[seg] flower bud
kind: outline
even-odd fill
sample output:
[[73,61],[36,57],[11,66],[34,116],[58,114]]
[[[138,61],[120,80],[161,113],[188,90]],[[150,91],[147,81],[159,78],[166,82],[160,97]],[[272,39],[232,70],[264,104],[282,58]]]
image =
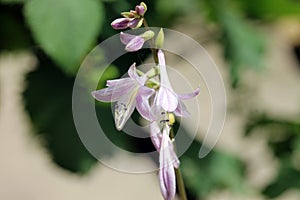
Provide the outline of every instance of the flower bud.
[[154,36],[154,32],[150,30],[149,30],[145,32],[140,36],[145,40],[145,41],[153,38]]
[[145,8],[143,6],[137,5],[135,8],[136,13],[141,16],[143,16],[145,12]]
[[164,38],[164,33],[162,28],[161,28],[156,38],[155,45],[156,43],[156,48],[158,49],[162,49],[163,48]]
[[128,28],[128,25],[130,21],[131,23],[131,19],[127,18],[119,18],[115,20],[111,23],[111,26],[115,29],[119,30],[120,29],[124,29]]
[[145,3],[143,2],[141,2],[140,5],[141,6],[144,8],[144,12],[141,14],[139,15],[143,16],[147,10],[147,7]]
[[129,22],[128,25],[131,29],[133,29],[140,28],[142,26],[143,22],[143,18],[135,18]]

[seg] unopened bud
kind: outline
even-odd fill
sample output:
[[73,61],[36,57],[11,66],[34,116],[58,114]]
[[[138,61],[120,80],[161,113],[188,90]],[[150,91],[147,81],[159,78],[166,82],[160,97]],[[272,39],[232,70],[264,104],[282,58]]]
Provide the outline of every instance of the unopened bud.
[[115,29],[119,30],[120,29],[124,29],[128,28],[128,25],[131,20],[132,19],[126,18],[119,18],[115,20],[111,23],[111,26]]
[[141,12],[141,16],[143,16],[147,10],[147,7],[145,3],[143,2],[141,2],[140,5],[141,6],[144,8],[144,12],[142,14]]
[[164,38],[164,33],[162,28],[161,28],[156,38],[155,45],[156,43],[156,48],[158,49],[162,49],[163,48]]
[[145,41],[153,38],[154,36],[154,32],[150,30],[149,30],[145,32],[140,36],[145,40]]

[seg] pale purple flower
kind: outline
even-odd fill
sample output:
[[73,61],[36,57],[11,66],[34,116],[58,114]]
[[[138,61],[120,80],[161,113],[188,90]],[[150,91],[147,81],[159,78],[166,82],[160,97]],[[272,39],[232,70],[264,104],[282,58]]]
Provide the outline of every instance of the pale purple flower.
[[147,31],[146,31],[142,34],[138,35],[134,35],[126,33],[121,32],[120,35],[120,39],[123,44],[126,45],[125,48],[125,50],[130,52],[137,51],[143,47],[144,42],[154,37],[154,32],[150,30],[149,30]]
[[149,98],[154,94],[154,89],[149,88],[144,85],[147,80],[147,74],[139,76],[136,71],[135,63],[129,68],[128,73],[129,77],[113,80],[108,80],[107,83],[108,87],[103,89],[92,92],[92,96],[99,101],[108,102],[116,102],[115,107],[115,116],[114,116],[116,127],[119,131],[123,128],[126,122],[134,111],[135,107],[142,117],[148,120],[152,120],[153,118],[149,103]]
[[142,48],[143,44],[144,44],[145,40],[141,35],[134,35],[121,32],[120,35],[120,39],[123,44],[126,45],[125,48],[125,50],[130,52],[137,51]]
[[160,106],[165,110],[169,112],[174,112],[175,115],[181,116],[185,117],[188,116],[188,112],[185,106],[181,100],[184,100],[192,98],[198,95],[201,89],[197,88],[194,92],[187,94],[176,94],[173,90],[170,82],[168,76],[166,67],[165,58],[163,52],[160,50],[158,50],[158,56],[160,71],[161,84],[158,92],[155,99],[156,104]]
[[154,118],[150,125],[150,134],[152,142],[154,146],[159,153],[159,175],[160,189],[163,196],[165,200],[171,200],[174,198],[176,191],[176,180],[174,167],[178,168],[180,163],[176,154],[174,150],[173,143],[169,136],[170,131],[170,127],[168,119],[168,113],[162,109],[164,108],[154,105],[151,107]]
[[172,142],[169,137],[170,127],[166,123],[166,125],[163,130],[161,143],[160,147],[159,164],[160,162],[159,176],[160,186],[161,192],[165,200],[173,200],[175,196],[176,192],[176,182],[175,169],[173,168],[178,168],[180,164],[176,154],[175,154]]

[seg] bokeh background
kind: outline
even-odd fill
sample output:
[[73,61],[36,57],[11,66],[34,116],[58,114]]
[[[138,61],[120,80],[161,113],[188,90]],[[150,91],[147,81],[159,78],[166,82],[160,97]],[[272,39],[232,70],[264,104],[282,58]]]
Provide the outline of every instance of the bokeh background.
[[[205,159],[198,159],[198,152],[203,137],[199,136],[181,158],[181,165],[189,199],[231,199],[259,199],[296,200],[300,199],[300,10],[300,2],[296,0],[192,0],[188,1],[174,0],[153,0],[144,2],[149,6],[146,18],[151,26],[160,26],[173,29],[188,35],[203,45],[218,66],[225,83],[228,102],[227,118],[222,135],[215,149]],[[156,173],[134,175],[119,172],[104,166],[95,160],[86,150],[80,140],[73,123],[71,98],[74,79],[82,61],[95,45],[118,32],[110,28],[111,21],[120,16],[120,12],[132,9],[140,1],[95,0],[0,0],[0,117],[0,200],[29,199],[161,199]],[[153,149],[149,140],[139,140],[117,132],[114,127],[109,104],[96,104],[98,113],[109,116],[104,123],[110,139],[123,148],[135,152],[145,152]],[[133,62],[142,63],[151,56],[149,51],[143,49],[140,53],[124,55],[111,65],[99,82],[99,88],[104,87],[105,80],[118,77],[124,73]],[[130,159],[129,165],[138,162],[147,165],[155,165],[150,159],[125,158],[113,152],[107,152],[110,157],[124,163]],[[198,99],[202,107],[209,103],[200,96]],[[176,60],[169,55],[170,66],[176,65]],[[203,121],[209,119],[209,113],[202,112]],[[178,41],[173,41],[188,51],[188,47]],[[186,70],[183,64],[176,69]],[[199,131],[205,133],[205,124]],[[189,131],[186,124],[187,137]],[[91,75],[91,80],[96,78]]]

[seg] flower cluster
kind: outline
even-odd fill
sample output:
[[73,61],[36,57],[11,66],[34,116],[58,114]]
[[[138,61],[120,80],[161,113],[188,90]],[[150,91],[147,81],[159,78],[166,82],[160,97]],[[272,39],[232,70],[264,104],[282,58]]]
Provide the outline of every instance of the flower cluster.
[[[128,71],[128,77],[114,80],[107,80],[107,88],[91,92],[96,100],[104,102],[115,102],[114,111],[114,118],[116,127],[119,131],[124,127],[125,123],[129,119],[135,108],[143,118],[150,122],[150,134],[153,145],[159,153],[159,179],[161,192],[165,200],[172,200],[176,192],[176,185],[175,168],[179,168],[179,160],[174,150],[173,142],[174,138],[170,138],[170,134],[172,126],[175,121],[175,116],[188,117],[189,113],[186,108],[182,100],[190,99],[199,94],[199,88],[189,94],[176,94],[173,89],[169,80],[166,65],[164,52],[161,49],[164,37],[162,28],[156,37],[156,46],[155,57],[158,58],[158,63],[152,69],[145,73],[138,70],[135,63],[131,65]],[[122,13],[125,18],[116,19],[112,24],[112,27],[117,29],[132,28],[138,28],[147,9],[146,4],[142,3],[133,11]],[[137,36],[121,32],[120,37],[121,42],[126,45],[125,49],[128,51],[136,51],[143,47],[144,42],[154,37],[155,33],[149,30]],[[157,75],[159,78],[159,83],[155,78]]]
[[122,29],[131,28],[133,29],[141,27],[143,23],[144,18],[143,17],[146,11],[147,11],[147,7],[145,3],[143,2],[141,3],[135,7],[135,10],[131,10],[130,12],[124,12],[120,14],[124,17],[123,18],[119,18],[115,20],[111,23],[111,26],[115,29],[119,30]]

